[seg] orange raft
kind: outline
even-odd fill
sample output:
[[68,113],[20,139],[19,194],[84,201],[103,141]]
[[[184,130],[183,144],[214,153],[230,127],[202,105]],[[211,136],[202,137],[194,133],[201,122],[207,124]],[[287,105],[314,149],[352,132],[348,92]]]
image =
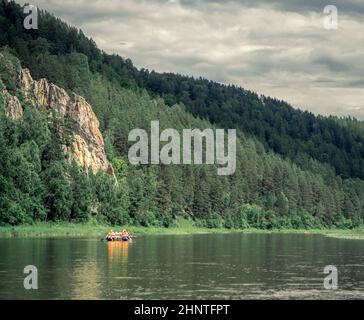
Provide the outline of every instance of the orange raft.
[[131,237],[128,231],[126,230],[121,231],[123,232],[115,232],[111,231],[107,234],[106,239],[106,241],[110,241],[108,242],[115,241],[125,241],[123,242],[130,241],[131,239]]

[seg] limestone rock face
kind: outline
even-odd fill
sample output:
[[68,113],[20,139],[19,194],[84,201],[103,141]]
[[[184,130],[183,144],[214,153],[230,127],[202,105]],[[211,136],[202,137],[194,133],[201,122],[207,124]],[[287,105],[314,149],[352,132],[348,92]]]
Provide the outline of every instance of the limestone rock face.
[[[63,89],[53,84],[49,83],[45,78],[38,81],[33,80],[28,69],[23,69],[21,73],[21,89],[27,102],[31,103],[36,108],[43,109],[50,114],[55,112],[57,116],[61,118],[66,116],[72,120],[75,126],[73,134],[73,146],[72,150],[67,150],[69,161],[76,160],[78,164],[84,168],[87,173],[90,169],[95,173],[101,170],[110,174],[115,178],[114,171],[106,156],[103,137],[99,129],[99,122],[90,104],[82,97],[75,94],[70,95]],[[22,115],[22,108],[18,99],[8,94],[5,98],[7,106],[7,114],[14,119],[19,119]]]
[[5,112],[7,116],[14,120],[18,120],[22,117],[23,113],[23,109],[19,100],[16,96],[12,96],[6,89],[3,89],[3,94],[5,102]]

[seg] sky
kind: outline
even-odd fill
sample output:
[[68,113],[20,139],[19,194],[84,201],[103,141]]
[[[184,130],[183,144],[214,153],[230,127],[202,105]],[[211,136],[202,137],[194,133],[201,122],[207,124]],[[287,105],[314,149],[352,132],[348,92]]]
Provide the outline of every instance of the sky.
[[[93,38],[99,47],[108,53],[116,53],[132,60],[135,66],[161,72],[171,72],[205,78],[227,84],[234,84],[261,94],[285,100],[298,109],[313,111],[316,114],[345,116],[350,115],[364,120],[364,0],[331,1],[327,0],[230,0],[224,1],[208,0],[28,0],[16,2],[21,3],[26,2],[50,11],[68,23],[82,29],[86,35]],[[329,14],[323,10],[329,5],[335,5],[338,11],[338,19],[337,28],[330,28]]]

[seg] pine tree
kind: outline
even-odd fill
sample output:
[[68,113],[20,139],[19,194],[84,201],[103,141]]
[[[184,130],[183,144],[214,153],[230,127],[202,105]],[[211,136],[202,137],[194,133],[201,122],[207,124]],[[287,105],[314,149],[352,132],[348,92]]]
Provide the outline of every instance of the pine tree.
[[46,186],[46,190],[44,200],[44,202],[48,212],[47,216],[47,220],[56,221],[64,220],[68,221],[71,216],[72,198],[72,191],[69,179],[67,177],[67,172],[65,164],[59,161],[53,161],[44,171],[42,175],[44,183]]
[[92,194],[90,186],[90,182],[85,173],[80,169],[75,161],[73,161],[70,169],[70,173],[72,192],[72,199],[71,214],[70,218],[74,221],[86,221],[90,218],[91,208]]

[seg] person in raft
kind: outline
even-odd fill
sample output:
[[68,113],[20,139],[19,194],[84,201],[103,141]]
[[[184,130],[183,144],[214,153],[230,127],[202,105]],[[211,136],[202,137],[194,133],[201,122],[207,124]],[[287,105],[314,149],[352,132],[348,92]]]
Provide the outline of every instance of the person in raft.
[[124,229],[121,234],[122,239],[124,240],[128,240],[130,237],[130,235],[127,229]]
[[113,240],[115,236],[115,232],[112,230],[110,231],[109,231],[107,235],[107,239],[108,241],[112,241]]

